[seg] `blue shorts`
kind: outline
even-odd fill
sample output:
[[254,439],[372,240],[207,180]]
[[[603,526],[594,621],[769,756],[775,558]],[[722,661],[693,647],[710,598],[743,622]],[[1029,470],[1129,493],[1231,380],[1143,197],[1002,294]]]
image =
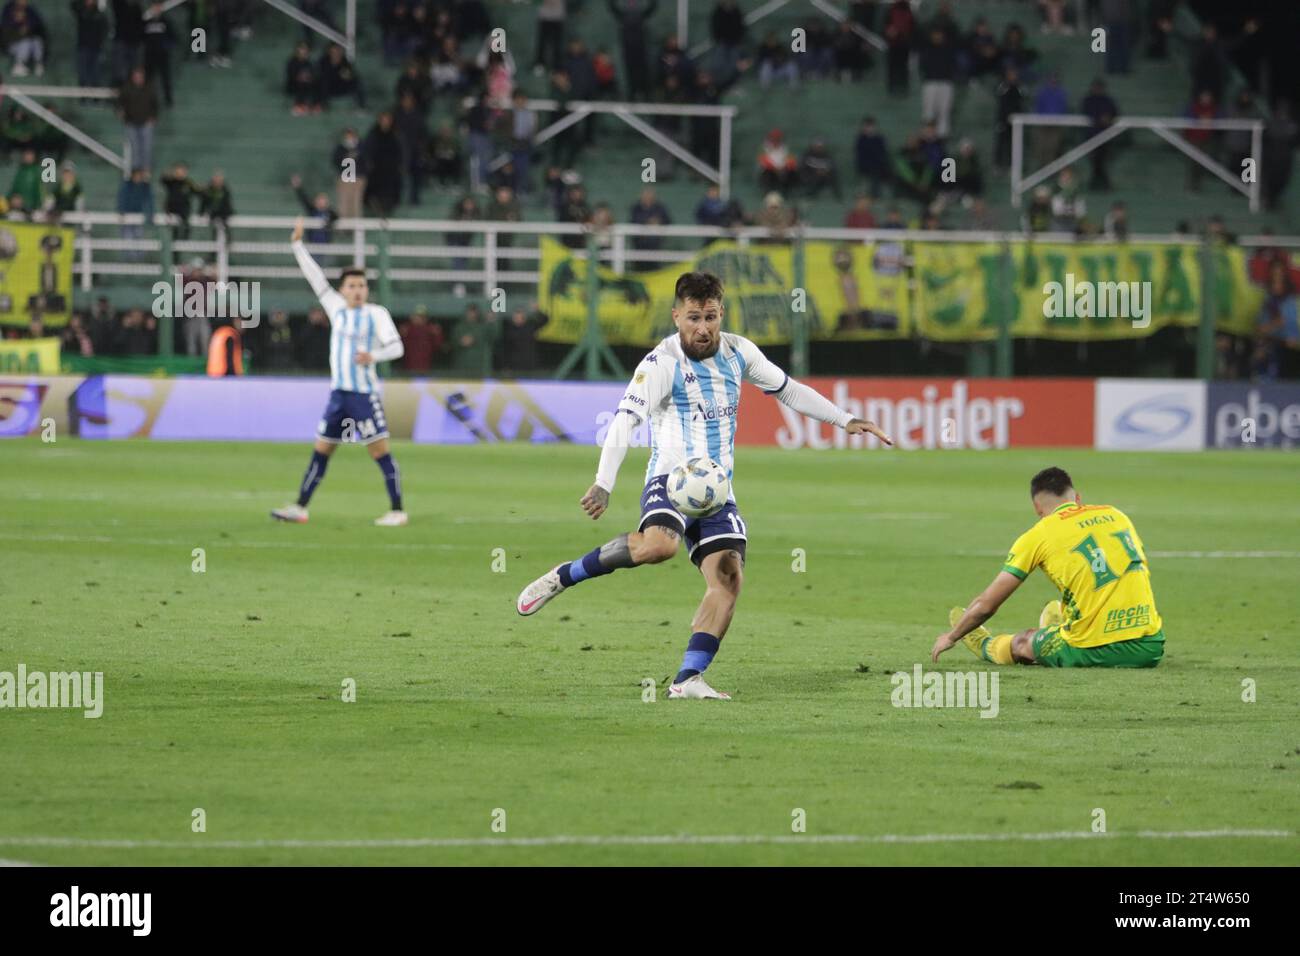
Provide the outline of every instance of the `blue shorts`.
[[356,443],[367,444],[389,437],[384,409],[379,393],[365,393],[335,389],[331,393],[326,409],[318,425],[318,438],[331,443]]
[[745,524],[734,501],[729,501],[718,513],[702,518],[688,518],[680,513],[669,500],[666,491],[667,475],[662,475],[651,479],[646,485],[641,496],[641,516],[638,532],[657,525],[682,533],[686,541],[690,558],[698,567],[706,556],[719,551],[738,550],[743,564],[747,540]]

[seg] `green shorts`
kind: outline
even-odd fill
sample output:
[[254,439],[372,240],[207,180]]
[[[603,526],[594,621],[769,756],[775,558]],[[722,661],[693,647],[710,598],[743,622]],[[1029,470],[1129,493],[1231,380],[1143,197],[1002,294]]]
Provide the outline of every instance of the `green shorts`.
[[1163,657],[1165,637],[1162,630],[1152,635],[1098,646],[1082,648],[1072,646],[1059,634],[1060,626],[1053,626],[1037,629],[1031,641],[1036,662],[1048,667],[1099,667],[1144,668],[1156,666]]

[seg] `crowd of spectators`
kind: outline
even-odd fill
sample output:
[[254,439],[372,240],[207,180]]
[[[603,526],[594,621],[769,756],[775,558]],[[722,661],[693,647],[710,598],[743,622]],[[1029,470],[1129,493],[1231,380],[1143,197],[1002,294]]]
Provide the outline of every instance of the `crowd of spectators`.
[[[309,218],[309,242],[328,243],[339,217],[380,216],[433,204],[438,216],[456,221],[520,222],[535,205],[559,222],[580,224],[604,246],[615,222],[672,225],[675,217],[652,184],[610,199],[590,197],[580,169],[592,161],[612,125],[594,114],[537,144],[548,118],[530,105],[529,94],[565,101],[612,99],[715,106],[742,80],[759,96],[812,81],[854,85],[880,81],[886,94],[916,105],[916,126],[884,129],[875,115],[864,115],[855,132],[769,130],[747,171],[762,196],[751,207],[702,183],[692,219],[703,226],[764,226],[778,239],[802,222],[810,205],[838,204],[845,227],[990,228],[1000,225],[985,196],[990,168],[1009,165],[1013,113],[1084,114],[1087,128],[1033,127],[1027,134],[1027,160],[1040,167],[1115,123],[1122,111],[1105,78],[1131,72],[1140,32],[1148,59],[1163,59],[1182,46],[1188,62],[1188,119],[1265,117],[1250,88],[1230,93],[1233,64],[1257,87],[1262,59],[1259,22],[1247,19],[1240,34],[1225,41],[1210,23],[1194,36],[1175,28],[1176,0],[1095,0],[1086,7],[1107,30],[1107,49],[1088,88],[1070,88],[1030,39],[1034,27],[1011,22],[999,30],[949,0],[916,5],[904,0],[851,0],[840,23],[811,10],[797,51],[787,35],[749,23],[736,0],[717,0],[710,11],[708,52],[693,57],[674,36],[663,36],[660,0],[534,0],[536,28],[528,46],[494,44],[488,5],[480,0],[378,0],[373,10],[392,90],[369,88],[341,47],[304,28],[285,61],[282,89],[290,116],[354,110],[319,168],[291,175],[287,195]],[[189,238],[194,215],[206,215],[221,230],[235,212],[232,190],[220,169],[193,177],[185,162],[155,165],[153,132],[172,104],[180,67],[198,64],[220,70],[233,65],[234,39],[250,35],[251,0],[206,0],[168,12],[145,0],[68,0],[76,20],[76,70],[83,86],[114,85],[131,161],[115,201],[121,214],[165,212],[177,239]],[[1024,230],[1128,238],[1128,210],[1094,195],[1111,190],[1117,138],[1026,195],[1020,223]],[[62,136],[9,102],[0,116],[0,148],[16,160],[15,178],[0,202],[0,215],[13,219],[63,215],[86,203],[74,164],[61,161],[56,184],[42,180],[37,157],[62,156]],[[530,312],[518,323],[469,306],[453,328],[416,311],[402,327],[416,338],[407,352],[462,368],[527,366],[511,341],[535,326]],[[9,0],[0,12],[0,35],[13,77],[42,75],[51,38],[30,0]],[[1284,100],[1267,112],[1261,178],[1265,203],[1276,207],[1289,182],[1297,129]],[[720,125],[710,117],[655,116],[656,131],[712,164],[720,158]],[[77,347],[103,353],[141,344],[157,333],[149,321],[115,319],[110,337],[86,314],[74,334]],[[1198,127],[1182,133],[1189,144],[1232,169],[1251,153],[1250,134]],[[283,317],[264,326],[274,340],[260,345],[267,361],[297,363],[316,323]],[[1043,35],[1079,33],[1078,4],[1062,0],[1025,0]],[[976,86],[993,99],[997,117],[991,131],[964,129],[956,105]],[[569,20],[578,7],[610,17],[615,41],[605,48],[574,34]],[[1293,323],[1280,285],[1260,280],[1270,289],[1269,340],[1285,342]],[[469,267],[471,234],[447,233],[453,268]],[[329,0],[294,0],[303,12],[337,28]],[[671,151],[657,152],[659,180],[672,182],[680,168]],[[210,31],[209,49],[194,54],[183,39],[198,26]],[[1188,162],[1186,188],[1204,189],[1204,169]],[[661,240],[640,236],[631,244],[638,253],[657,253]],[[139,238],[140,226],[123,225],[124,237]],[[632,260],[628,268],[653,267],[651,259]],[[587,237],[565,235],[564,242],[581,246]]]

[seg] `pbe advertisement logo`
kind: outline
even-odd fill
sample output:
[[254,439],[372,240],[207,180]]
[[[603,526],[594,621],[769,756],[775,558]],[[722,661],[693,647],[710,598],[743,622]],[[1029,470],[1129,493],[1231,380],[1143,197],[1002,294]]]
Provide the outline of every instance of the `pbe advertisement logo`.
[[1282,447],[1300,446],[1300,387],[1267,384],[1251,387],[1241,385],[1211,384],[1208,396],[1210,412],[1208,416],[1206,440],[1211,447],[1228,448],[1267,446]]

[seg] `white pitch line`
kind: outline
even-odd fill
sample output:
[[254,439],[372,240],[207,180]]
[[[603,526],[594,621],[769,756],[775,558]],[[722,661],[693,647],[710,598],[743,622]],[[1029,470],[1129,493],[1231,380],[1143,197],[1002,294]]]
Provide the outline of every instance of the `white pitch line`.
[[34,867],[42,865],[26,861],[0,858],[0,868],[15,867]]
[[1283,558],[1295,558],[1300,557],[1300,551],[1151,551],[1151,556],[1159,558],[1258,558],[1262,559]]
[[[373,541],[332,542],[326,545],[318,541],[298,541],[288,538],[280,541],[223,539],[210,546],[226,549],[292,549],[326,547],[332,550],[480,551],[483,545],[381,540],[378,535]],[[210,535],[198,535],[193,539],[142,538],[100,535],[0,533],[0,540],[34,543],[111,544],[163,547],[191,548],[196,540],[212,540]],[[1149,551],[1152,558],[1232,559],[1300,559],[1300,551],[1260,551]],[[836,556],[865,556],[878,553],[864,549],[818,549],[817,554]],[[965,557],[998,558],[1005,556],[1006,550],[952,551],[955,556]],[[559,524],[561,519],[539,519]],[[515,523],[517,519],[509,519],[500,523]],[[750,552],[765,550],[750,548]]]
[[[1300,558],[1300,551],[1288,551],[1284,550],[1274,551],[1263,550],[1243,551],[1231,551],[1218,550],[1214,551],[1148,551],[1149,555],[1154,558],[1233,559],[1289,559]],[[999,557],[1005,555],[1005,550],[987,551],[960,551],[955,553],[959,556],[974,557]]]
[[1062,840],[1131,839],[1295,838],[1296,832],[1287,830],[1220,829],[1197,831],[1162,831],[1146,830],[1097,833],[1090,831],[1062,831],[1038,833],[827,835],[808,834],[772,835],[565,835],[530,837],[436,838],[325,840],[208,840],[90,839],[46,836],[0,837],[0,846],[113,849],[341,849],[607,846],[772,845],[827,844],[887,845],[896,844],[932,844],[974,842],[1036,842]]

